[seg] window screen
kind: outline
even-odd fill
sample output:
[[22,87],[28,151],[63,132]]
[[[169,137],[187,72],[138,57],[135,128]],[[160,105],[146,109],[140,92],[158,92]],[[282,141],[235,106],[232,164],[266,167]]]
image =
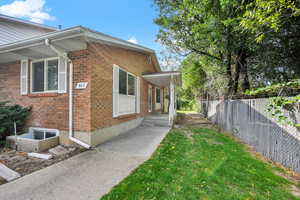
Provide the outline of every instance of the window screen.
[[52,90],[58,90],[58,60],[52,60],[48,61],[47,78],[47,90],[51,91]]
[[128,95],[135,95],[135,77],[129,74],[128,75]]
[[127,73],[125,71],[121,70],[119,70],[119,94],[123,94],[126,95],[127,93]]
[[33,92],[39,92],[44,91],[44,62],[42,61],[43,62],[39,62],[33,63],[33,70],[32,68],[33,72],[32,72],[33,74]]

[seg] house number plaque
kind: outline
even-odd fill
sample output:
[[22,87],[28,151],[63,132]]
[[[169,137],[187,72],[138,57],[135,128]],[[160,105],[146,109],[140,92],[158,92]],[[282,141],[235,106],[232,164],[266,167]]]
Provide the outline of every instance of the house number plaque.
[[88,82],[80,82],[76,84],[76,89],[86,89],[88,84]]

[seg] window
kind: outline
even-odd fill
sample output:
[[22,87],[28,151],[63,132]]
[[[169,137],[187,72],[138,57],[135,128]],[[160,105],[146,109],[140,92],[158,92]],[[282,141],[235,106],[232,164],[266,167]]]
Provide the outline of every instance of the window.
[[120,69],[119,72],[119,94],[127,95],[131,95],[134,96],[135,94],[135,84],[136,80],[135,76],[131,75],[131,74]]
[[119,70],[119,94],[122,94],[127,95],[127,72],[123,71],[124,70]]
[[30,133],[32,133],[32,135],[33,139],[38,140],[44,140],[48,138],[54,137],[59,135],[59,134],[58,130],[54,129],[37,128],[30,128]]
[[46,59],[48,60],[33,62],[32,65],[32,92],[48,92],[57,91],[58,89],[58,59]]
[[140,85],[140,79],[136,76],[130,73],[123,70],[118,66],[117,65],[113,65],[113,92],[112,90],[113,98],[113,117],[116,117],[140,112],[140,95],[139,91]]
[[161,93],[160,88],[156,88],[156,103],[160,103],[161,101],[161,96],[160,91]]
[[135,77],[129,74],[128,75],[128,95],[135,95]]

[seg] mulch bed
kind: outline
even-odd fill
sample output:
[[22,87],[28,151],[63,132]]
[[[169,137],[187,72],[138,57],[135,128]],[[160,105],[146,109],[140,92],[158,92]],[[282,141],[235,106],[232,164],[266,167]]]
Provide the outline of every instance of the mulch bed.
[[[9,168],[17,172],[22,176],[32,173],[36,171],[44,168],[69,158],[82,152],[79,148],[71,147],[70,148],[66,147],[64,148],[68,149],[68,153],[58,156],[53,156],[53,158],[48,160],[41,159],[37,158],[29,157],[26,152],[18,152],[14,150],[7,148],[0,149],[0,162],[5,165]],[[6,183],[6,181],[0,177],[0,185]]]

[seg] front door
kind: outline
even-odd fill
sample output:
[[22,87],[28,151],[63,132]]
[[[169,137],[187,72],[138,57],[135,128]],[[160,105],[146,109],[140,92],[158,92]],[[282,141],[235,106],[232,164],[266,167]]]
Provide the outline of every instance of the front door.
[[148,111],[151,112],[152,112],[152,104],[153,106],[152,99],[152,87],[153,86],[149,85],[148,90]]

